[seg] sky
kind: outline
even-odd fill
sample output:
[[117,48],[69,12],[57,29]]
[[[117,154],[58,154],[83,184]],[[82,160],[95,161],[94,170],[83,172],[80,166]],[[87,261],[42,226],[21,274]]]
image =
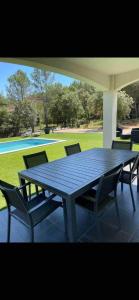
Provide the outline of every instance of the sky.
[[[33,70],[33,68],[21,65],[14,64],[8,63],[0,62],[0,93],[2,93],[5,97],[6,95],[7,78],[11,75],[13,74],[19,69],[24,71],[25,72],[26,72],[30,79],[30,75]],[[59,83],[58,82],[66,86],[68,86],[76,79],[59,74],[55,73],[54,72],[55,82]]]

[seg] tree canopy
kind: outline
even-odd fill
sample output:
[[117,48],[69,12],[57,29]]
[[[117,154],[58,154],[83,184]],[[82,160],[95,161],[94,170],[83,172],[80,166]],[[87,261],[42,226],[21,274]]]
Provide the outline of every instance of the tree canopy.
[[27,96],[29,94],[30,82],[29,78],[28,77],[25,72],[21,71],[23,70],[18,70],[15,74],[11,75],[8,79],[7,93],[7,97],[12,100],[24,100]]
[[[63,126],[79,126],[82,124],[88,124],[91,120],[103,118],[103,92],[97,92],[94,86],[76,80],[68,86],[63,86],[62,84],[54,82],[54,74],[43,69],[37,69],[35,68],[29,78],[27,74],[21,70],[19,70],[8,78],[7,87],[7,98],[0,94],[0,128],[12,128],[14,135],[18,134],[22,129],[31,127],[33,131],[36,124],[48,126],[48,124],[53,124]],[[128,87],[124,90],[118,92],[118,105],[117,112],[118,120],[123,120],[130,117],[134,102],[134,97],[137,99],[139,83],[134,85],[134,88]]]

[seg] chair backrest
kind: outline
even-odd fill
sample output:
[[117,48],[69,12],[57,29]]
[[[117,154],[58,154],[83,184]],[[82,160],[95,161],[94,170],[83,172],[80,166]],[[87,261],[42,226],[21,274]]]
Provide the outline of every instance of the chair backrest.
[[43,152],[39,152],[28,155],[24,155],[23,158],[25,165],[27,169],[33,167],[34,167],[41,164],[49,162],[48,161],[48,159],[45,151],[41,151]]
[[112,149],[127,150],[132,150],[132,142],[130,141],[131,142],[117,141],[112,141],[112,148],[111,146]]
[[69,145],[70,146],[65,146],[65,149],[67,156],[81,152],[80,144],[78,142],[77,144]]
[[12,206],[18,209],[24,213],[27,213],[27,205],[21,193],[16,186],[14,186],[8,183],[1,180],[0,181],[0,189],[5,198],[8,208],[11,206]]
[[139,130],[139,128],[132,128],[131,132],[133,130]]
[[120,131],[121,135],[123,130],[123,129],[119,127],[117,127],[116,130],[119,131]]
[[122,163],[121,165],[114,170],[110,175],[102,176],[99,182],[99,183],[96,196],[96,200],[98,204],[104,200],[111,192],[116,191],[117,186],[119,178],[120,175],[123,167]]
[[133,174],[137,168],[139,164],[139,155],[137,155],[133,163],[132,169],[131,170],[132,175]]
[[139,143],[139,129],[132,129],[131,134],[131,141],[134,143]]

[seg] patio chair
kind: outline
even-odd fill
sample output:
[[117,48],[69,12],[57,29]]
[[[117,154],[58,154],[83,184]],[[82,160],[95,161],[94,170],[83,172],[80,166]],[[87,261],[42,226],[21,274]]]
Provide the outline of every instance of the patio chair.
[[132,142],[129,142],[125,141],[127,142],[119,141],[112,141],[112,147],[110,148],[114,149],[127,150],[132,150]]
[[131,134],[131,142],[134,143],[139,143],[139,130],[137,127],[136,129],[132,129]]
[[132,128],[132,130],[139,130],[139,128]]
[[137,155],[137,156],[134,161],[134,162],[130,171],[127,171],[123,170],[120,176],[119,180],[121,183],[121,188],[123,191],[123,184],[128,184],[130,188],[131,197],[132,199],[133,208],[134,212],[136,210],[135,205],[135,203],[133,193],[132,186],[132,182],[137,178],[138,174],[133,173],[137,170],[139,163],[139,155]]
[[[119,210],[118,206],[117,197],[117,186],[122,169],[123,165],[121,164],[110,175],[105,175],[100,178],[97,190],[93,189],[90,190],[83,195],[77,198],[76,201],[77,204],[85,208],[94,213],[96,218],[96,222],[97,222],[99,213],[103,211],[104,207],[112,202],[116,203],[115,204],[116,212],[119,219],[120,220]],[[108,195],[113,192],[115,194],[113,195]]]
[[127,134],[121,134],[120,137],[122,140],[127,140],[131,139],[131,134],[127,133],[129,134],[125,133]]
[[[44,163],[48,163],[48,159],[47,155],[45,151],[40,151],[42,152],[39,152],[27,155],[24,155],[23,158],[26,168],[27,169],[37,166]],[[37,195],[39,194],[39,190],[37,185],[35,185]],[[41,193],[42,191],[44,198],[45,196],[45,191],[47,190],[41,189]],[[54,197],[57,195],[55,194],[52,194],[51,197],[53,198]],[[50,197],[50,192],[49,195]],[[52,196],[53,195],[53,197]]]
[[31,237],[31,242],[34,242],[34,227],[42,221],[59,207],[61,206],[61,203],[57,201],[51,199],[46,202],[45,199],[42,203],[42,199],[40,200],[41,196],[40,195],[36,197],[35,197],[31,200],[29,202],[25,200],[21,192],[26,186],[30,185],[30,183],[28,183],[20,187],[17,187],[10,184],[1,180],[0,181],[0,189],[5,198],[7,204],[8,212],[8,225],[7,238],[7,242],[10,242],[11,216],[15,218],[24,225],[30,229]]
[[78,142],[77,144],[69,145],[70,146],[65,146],[65,149],[67,156],[81,152],[80,144]]
[[117,127],[116,130],[116,137],[120,137],[122,134],[123,129],[119,127]]
[[[132,146],[133,146],[132,142],[129,142],[125,141],[127,142],[119,141],[112,141],[112,148],[111,146],[112,149],[127,150],[132,150]],[[130,171],[131,169],[131,162],[129,165]]]

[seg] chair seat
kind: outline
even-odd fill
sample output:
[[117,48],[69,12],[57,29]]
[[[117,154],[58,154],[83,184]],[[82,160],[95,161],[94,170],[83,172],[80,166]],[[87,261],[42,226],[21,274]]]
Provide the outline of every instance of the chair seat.
[[32,218],[34,227],[36,225],[49,215],[53,212],[59,207],[61,207],[61,203],[57,201],[52,200],[48,200],[48,201],[49,202],[45,203],[38,208],[34,210],[34,211],[30,213],[30,214]]
[[135,179],[137,175],[136,174],[132,174],[132,181],[131,178],[131,173],[128,171],[122,171],[121,175],[120,176],[119,181],[126,184],[130,184],[134,179],[135,181]]
[[122,134],[120,135],[121,139],[122,139],[126,140],[131,138],[131,134]]
[[47,198],[46,197],[43,193],[40,193],[40,194],[36,196],[36,194],[35,192],[29,201],[28,199],[27,206],[29,210],[33,208],[43,202],[46,202]]
[[[29,214],[30,214],[32,220],[33,226],[37,225],[39,223],[59,207],[61,207],[61,202],[56,201],[52,200],[48,200],[47,203],[44,199],[44,202],[38,203],[37,208],[36,205],[36,199],[34,199],[34,202],[30,203],[28,203],[28,206],[30,206]],[[21,222],[25,224],[23,225],[30,226],[30,222],[26,215],[17,209],[16,209],[12,211],[11,215],[17,219]],[[33,201],[32,199],[30,202]]]
[[[77,204],[89,210],[94,211],[95,207],[96,199],[96,193],[97,191],[93,189],[91,189],[91,190],[82,195],[76,199],[76,204]],[[98,211],[104,208],[107,203],[113,201],[115,197],[108,195],[107,196],[101,203],[99,203],[98,207]]]

